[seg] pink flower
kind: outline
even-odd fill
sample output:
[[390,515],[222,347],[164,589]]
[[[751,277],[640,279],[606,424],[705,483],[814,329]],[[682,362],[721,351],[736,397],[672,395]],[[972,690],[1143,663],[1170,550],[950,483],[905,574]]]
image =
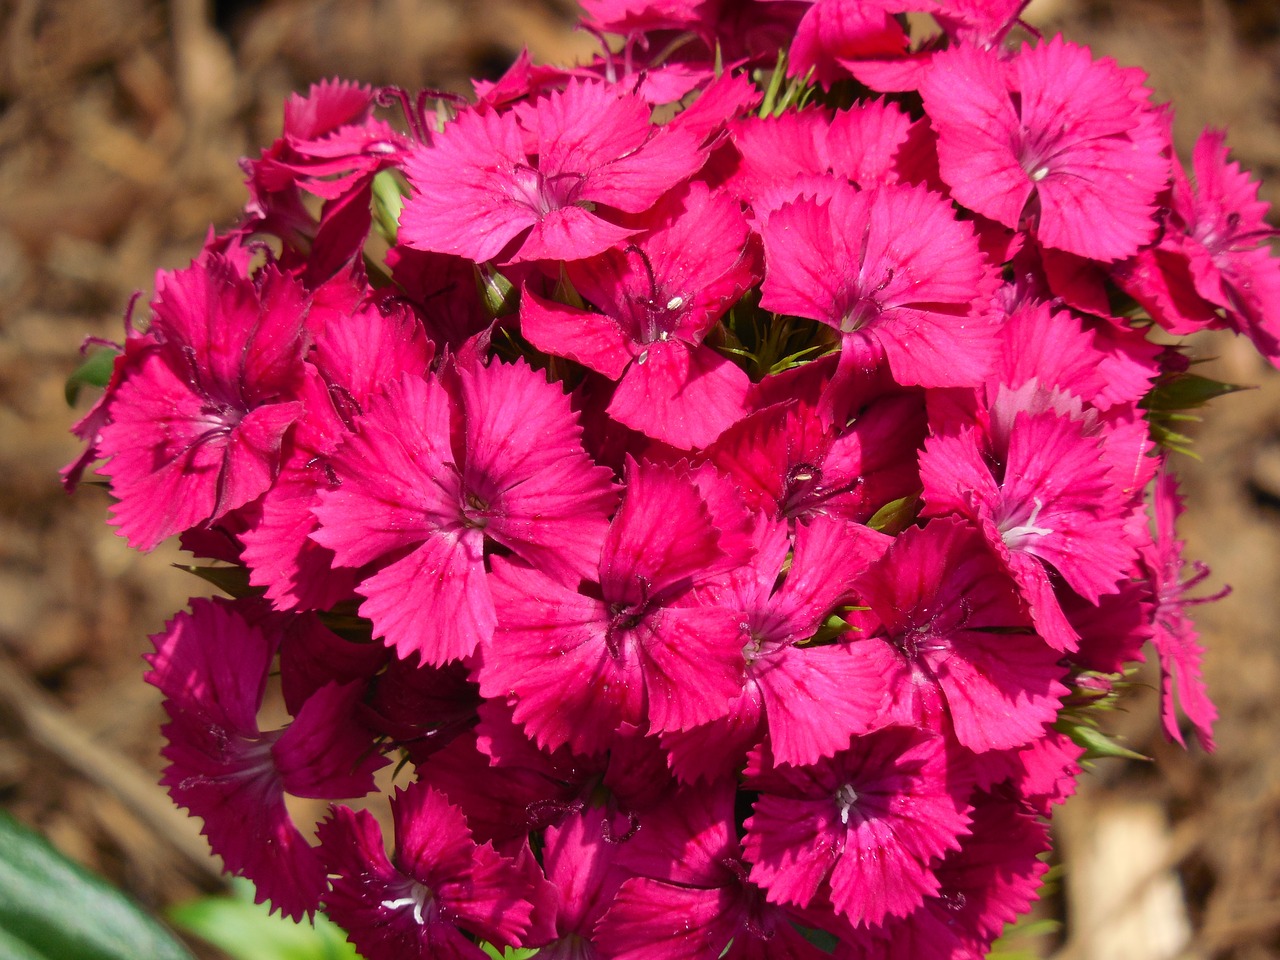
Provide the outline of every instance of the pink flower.
[[391,125],[372,117],[376,94],[372,88],[336,78],[311,85],[307,95],[292,94],[284,105],[283,136],[256,161],[248,161],[252,185],[275,193],[296,184],[308,192],[326,199],[335,199],[351,191],[357,184],[397,160],[406,145],[404,139]]
[[862,526],[816,516],[808,525],[797,525],[793,547],[785,522],[760,522],[756,555],[750,563],[698,591],[702,600],[738,610],[746,683],[725,717],[688,731],[663,734],[662,745],[671,753],[671,766],[682,780],[715,779],[733,773],[751,748],[759,744],[767,731],[776,761],[788,764],[808,764],[845,748],[853,735],[865,733],[880,724],[885,693],[875,666],[858,657],[848,643],[798,647],[816,634],[830,612],[851,600],[850,583],[885,551],[891,539]]
[[551,892],[532,858],[520,863],[501,856],[489,845],[477,845],[472,839],[462,812],[430,787],[417,783],[396,791],[391,800],[396,843],[390,860],[383,849],[382,831],[370,811],[335,807],[331,818],[319,824],[320,851],[332,880],[332,889],[324,898],[327,913],[348,932],[349,939],[370,960],[484,960],[488,956],[465,934],[469,933],[500,947],[522,944],[534,926],[535,904],[550,904]]
[[850,67],[859,60],[870,57],[894,57],[906,54],[910,39],[892,15],[894,5],[883,0],[814,0],[799,24],[789,50],[788,75],[795,77],[806,76],[811,70],[815,81],[828,90],[835,82],[848,78]]
[[996,288],[997,279],[980,252],[971,225],[956,220],[951,205],[937,195],[917,186],[881,186],[859,191],[844,183],[835,183],[828,203],[802,198],[772,213],[762,228],[767,263],[760,306],[779,313],[820,320],[842,333],[842,372],[876,364],[883,355],[897,383],[927,386],[977,385],[985,379],[993,361],[997,330],[983,305]]
[[758,248],[748,243],[749,232],[738,203],[696,183],[661,204],[643,223],[650,229],[626,247],[568,266],[568,276],[577,291],[602,312],[580,310],[525,293],[521,310],[521,330],[533,345],[551,354],[568,357],[619,382],[607,411],[617,421],[682,450],[706,445],[744,414],[749,378],[739,367],[701,341],[733,303],[757,281]]
[[861,929],[835,952],[836,960],[952,960],[984,957],[1005,926],[1024,913],[1038,896],[1039,885],[1049,866],[1042,856],[1050,847],[1046,828],[1025,810],[1007,800],[978,795],[972,815],[972,834],[962,839],[959,851],[950,852],[935,870],[940,889],[906,917],[891,917],[879,929]]
[[339,564],[355,567],[380,561],[385,563],[357,587],[366,600],[360,611],[402,658],[416,651],[425,663],[437,665],[466,656],[490,637],[497,621],[483,560],[486,542],[498,543],[558,578],[577,578],[591,568],[614,497],[607,469],[594,465],[581,447],[579,427],[565,395],[522,362],[510,365],[493,361],[488,367],[459,365],[448,387],[442,378],[402,377],[370,400],[355,432],[331,458],[338,486],[322,491],[315,512],[320,524],[312,539],[333,551]]
[[862,654],[882,664],[882,674],[891,699],[894,722],[922,724],[935,729],[945,729],[944,712],[958,741],[974,752],[1021,747],[1042,734],[1044,724],[1054,721],[1066,690],[1060,681],[1065,672],[1058,662],[1060,654],[1028,630],[1029,619],[1010,579],[975,528],[953,519],[932,520],[922,528],[906,529],[853,586],[881,623],[872,638],[854,644]]
[[1016,392],[1000,387],[988,433],[979,428],[961,428],[929,438],[920,459],[928,514],[958,513],[973,520],[1014,577],[1044,639],[1058,650],[1075,649],[1077,637],[1062,613],[1045,566],[1054,568],[1073,589],[1095,604],[1102,595],[1115,592],[1134,564],[1134,545],[1124,533],[1129,516],[1129,499],[1107,456],[1108,436],[1096,418],[1029,382]]
[[1210,572],[1202,563],[1193,565],[1194,574],[1184,579],[1183,543],[1176,538],[1176,520],[1184,509],[1174,476],[1163,470],[1156,480],[1152,506],[1155,522],[1154,539],[1142,549],[1143,564],[1147,569],[1156,603],[1153,641],[1160,660],[1162,679],[1162,719],[1166,735],[1181,745],[1186,745],[1178,724],[1177,710],[1179,706],[1189,719],[1202,746],[1207,750],[1213,750],[1212,726],[1217,717],[1217,711],[1209,699],[1201,673],[1202,648],[1197,641],[1196,629],[1184,610],[1187,606],[1220,599],[1230,591],[1228,587],[1209,597],[1187,598],[1184,593],[1201,583]]
[[1169,181],[1168,137],[1163,115],[1149,104],[1141,72],[1117,67],[1111,59],[1093,60],[1089,50],[1055,38],[1047,43],[1026,47],[1011,61],[1003,61],[996,52],[964,45],[936,54],[921,86],[926,112],[938,133],[938,153],[942,177],[958,202],[1008,227],[1017,228],[1026,216],[1034,221],[1038,238],[1046,245],[1105,262],[1129,256],[1154,237],[1156,196]]
[[728,781],[715,787],[680,790],[645,820],[643,829],[620,852],[619,861],[636,876],[626,881],[595,930],[600,956],[609,960],[662,960],[674,956],[736,960],[819,960],[825,955],[799,935],[786,909],[767,902],[764,891],[749,879],[734,825],[733,789]]
[[894,727],[853,739],[852,746],[831,758],[804,767],[775,766],[766,750],[753,753],[748,763],[745,786],[761,793],[746,824],[744,847],[752,881],[764,888],[770,902],[808,906],[821,891],[829,895],[835,910],[856,925],[877,926],[890,917],[904,917],[940,888],[933,868],[938,857],[960,846],[960,837],[968,832],[968,803],[962,799],[966,790],[950,779],[943,741],[916,729]]
[[774,404],[748,416],[723,433],[706,452],[708,459],[737,483],[749,505],[770,515],[806,523],[816,516],[829,516],[864,524],[878,509],[897,499],[912,495],[920,488],[915,456],[927,430],[921,398],[908,394],[875,398],[854,416],[851,425],[840,431],[824,426],[814,406],[801,403]]
[[505,112],[463,112],[427,145],[410,154],[404,168],[414,189],[402,213],[400,240],[410,247],[463,256],[475,261],[575,260],[596,255],[637,232],[600,215],[608,209],[635,214],[650,208],[660,196],[691,176],[705,160],[693,133],[652,126],[647,103],[638,97],[602,83],[570,81],[566,89]]
[[141,357],[118,388],[108,410],[111,422],[100,430],[100,452],[111,459],[101,471],[111,478],[113,492],[119,499],[112,518],[133,547],[150,549],[168,536],[221,517],[267,491],[279,470],[284,435],[303,410],[297,398],[303,381],[305,299],[300,285],[268,265],[254,281],[247,278],[225,256],[209,254],[185,270],[159,275],[151,332],[158,346]]
[[380,387],[406,373],[423,375],[434,351],[413,315],[399,304],[366,302],[326,323],[317,333],[301,396],[304,406],[292,444],[292,451],[271,489],[262,498],[260,519],[240,537],[251,584],[266,588],[266,595],[278,608],[325,609],[353,597],[357,571],[335,564],[333,552],[309,538],[318,526],[312,509],[318,502],[318,491],[328,486],[332,471],[329,458],[349,434],[365,403]]
[[706,503],[683,469],[627,461],[626,495],[604,541],[597,581],[576,590],[516,564],[494,559],[494,595],[504,614],[478,670],[482,695],[514,698],[515,716],[541,748],[554,749],[564,744],[587,756],[607,748],[621,723],[646,724],[654,732],[686,729],[724,715],[742,686],[741,643],[736,612],[728,608],[689,606],[688,593],[699,584],[742,561],[726,552]]
[[1176,333],[1189,333],[1207,326],[1225,325],[1249,337],[1272,364],[1280,362],[1280,311],[1274,305],[1280,301],[1280,260],[1273,256],[1269,242],[1274,233],[1266,221],[1269,205],[1257,198],[1258,185],[1229,158],[1223,132],[1206,129],[1197,142],[1193,156],[1194,188],[1180,167],[1175,165],[1172,203],[1162,241],[1117,270],[1117,279],[1161,324]]
[[162,730],[168,741],[163,753],[170,762],[161,781],[176,802],[204,820],[203,831],[229,870],[255,881],[258,903],[270,898],[274,908],[295,919],[314,911],[326,884],[320,861],[285,809],[284,795],[327,798],[362,796],[374,790],[373,772],[387,762],[372,749],[371,734],[356,722],[353,714],[363,683],[325,684],[310,694],[286,728],[262,733],[256,720],[268,672],[285,621],[270,615],[255,625],[244,619],[247,612],[260,619],[265,610],[248,604],[191,600],[191,614],[179,613],[153,641],[156,647],[146,679],[166,695],[165,708],[171,720]]

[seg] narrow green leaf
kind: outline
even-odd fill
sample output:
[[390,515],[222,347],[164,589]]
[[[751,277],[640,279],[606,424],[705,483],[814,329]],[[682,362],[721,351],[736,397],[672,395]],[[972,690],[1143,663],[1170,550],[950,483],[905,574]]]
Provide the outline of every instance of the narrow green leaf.
[[66,380],[64,391],[67,404],[72,407],[77,401],[81,388],[87,385],[102,388],[108,385],[113,371],[115,359],[120,352],[109,348],[103,348],[89,355],[73,373]]
[[247,568],[236,566],[216,567],[181,564],[173,564],[174,567],[194,575],[218,588],[232,597],[237,598],[261,594],[261,589],[249,585]]
[[24,827],[6,813],[0,812],[0,956],[22,960],[190,960],[192,955],[164,927],[109,884],[65,858],[38,835]]
[[792,926],[799,932],[804,939],[825,953],[833,953],[839,945],[839,940],[832,934],[827,931],[805,927],[793,922]]
[[248,894],[200,898],[171,908],[168,917],[176,926],[212,944],[236,960],[360,960],[359,952],[347,941],[344,932],[321,913],[317,915],[314,923],[297,923],[277,915],[271,915],[266,904],[253,904],[251,884],[237,884],[237,891],[248,888]]

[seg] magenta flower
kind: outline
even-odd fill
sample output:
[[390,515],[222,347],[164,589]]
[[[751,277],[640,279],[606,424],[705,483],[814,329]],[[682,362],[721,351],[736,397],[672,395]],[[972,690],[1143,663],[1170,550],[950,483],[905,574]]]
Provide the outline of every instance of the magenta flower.
[[652,126],[648,106],[640,97],[601,83],[570,81],[565,89],[505,112],[463,112],[427,145],[412,153],[404,166],[414,190],[402,213],[400,239],[409,247],[463,256],[475,261],[577,260],[599,254],[637,232],[600,215],[607,210],[638,214],[651,207],[660,196],[695,173],[705,160],[696,137],[690,132]]
[[610,960],[662,960],[674,956],[736,960],[817,960],[826,955],[807,942],[793,925],[787,909],[768,902],[764,891],[748,878],[749,865],[744,861],[734,825],[733,792],[726,780],[714,787],[680,790],[645,820],[643,829],[619,851],[619,860],[634,876],[623,883],[611,907],[596,927],[599,955]]
[[247,279],[227,257],[208,254],[185,270],[159,275],[151,333],[157,342],[117,390],[109,410],[110,422],[100,430],[100,454],[111,458],[103,468],[119,501],[112,518],[132,546],[149,550],[166,537],[223,516],[265,492],[279,471],[284,434],[303,411],[298,396],[303,380],[305,297],[299,285],[270,265],[254,280]]
[[943,854],[960,846],[960,837],[968,832],[968,805],[962,798],[967,791],[949,770],[943,740],[914,729],[894,727],[854,739],[850,748],[810,766],[794,767],[774,764],[767,750],[752,753],[746,772],[746,787],[761,793],[746,824],[744,847],[752,880],[766,890],[770,902],[808,906],[823,891],[836,910],[856,925],[878,926],[889,917],[904,917],[940,888],[933,866]]
[[813,0],[798,26],[789,50],[788,73],[792,76],[806,76],[812,69],[814,81],[829,89],[836,82],[850,77],[850,67],[863,58],[898,57],[906,53],[910,39],[893,15],[896,6],[884,0]]
[[963,428],[929,438],[920,459],[927,512],[934,515],[956,512],[974,522],[1009,569],[1030,609],[1041,636],[1058,650],[1075,649],[1077,638],[1063,614],[1045,566],[1054,568],[1073,589],[1095,604],[1102,595],[1117,592],[1121,578],[1131,572],[1135,558],[1134,542],[1123,534],[1130,515],[1129,499],[1107,456],[1108,435],[1096,419],[1036,391],[1037,384],[1030,382],[1015,393],[1002,387],[988,434],[978,428]]
[[934,519],[922,528],[910,528],[898,536],[882,558],[855,582],[855,589],[882,624],[873,638],[857,643],[864,655],[883,665],[884,681],[890,692],[894,721],[944,729],[944,712],[958,741],[974,752],[1020,747],[1042,734],[1044,724],[1054,721],[1065,692],[1058,652],[1029,630],[1029,619],[1010,579],[975,528],[953,519]]
[[964,45],[936,54],[921,86],[926,112],[938,134],[938,153],[942,177],[958,202],[1008,227],[1017,228],[1026,216],[1035,223],[1037,239],[1048,246],[1106,262],[1130,256],[1155,235],[1155,200],[1169,178],[1167,123],[1162,113],[1150,105],[1141,71],[1120,68],[1110,59],[1094,61],[1089,50],[1057,39],[1024,49],[1011,61],[1001,60],[997,52]]
[[746,413],[747,375],[730,360],[701,342],[722,316],[757,279],[758,248],[748,243],[749,231],[737,201],[711,193],[704,184],[696,183],[655,210],[647,232],[625,247],[569,266],[567,275],[579,293],[602,312],[580,310],[525,293],[521,311],[521,331],[538,348],[555,355],[568,357],[619,382],[607,410],[616,421],[681,450],[704,446]]
[[876,665],[857,656],[849,643],[797,647],[814,636],[828,614],[842,603],[851,602],[850,583],[885,551],[891,539],[865,527],[819,516],[806,525],[797,525],[793,546],[785,522],[761,523],[756,557],[699,593],[705,600],[738,610],[746,683],[725,717],[688,731],[663,734],[662,745],[670,752],[672,769],[685,781],[722,779],[739,766],[749,750],[759,744],[767,731],[776,762],[795,765],[812,763],[847,747],[852,735],[865,733],[881,724],[885,694]]
[[328,459],[343,442],[371,395],[403,374],[423,375],[434,351],[411,312],[396,304],[366,302],[335,317],[318,332],[301,395],[305,407],[293,437],[292,450],[272,488],[262,497],[260,520],[240,536],[251,585],[265,587],[267,596],[278,608],[325,609],[353,597],[358,571],[335,564],[333,552],[309,538],[318,526],[312,510],[333,473]]
[[314,911],[326,884],[319,857],[294,824],[285,806],[285,793],[303,797],[335,798],[364,796],[374,789],[373,772],[387,762],[371,748],[372,735],[355,721],[354,711],[363,683],[325,684],[310,694],[286,728],[262,733],[256,720],[267,676],[284,621],[270,614],[257,625],[245,620],[245,612],[262,619],[264,607],[193,599],[190,614],[180,613],[153,640],[156,647],[146,679],[166,695],[165,756],[170,762],[161,781],[176,802],[204,820],[204,833],[229,870],[255,881],[258,902],[270,899],[274,908],[295,919]]
[[692,588],[743,561],[722,548],[722,534],[698,489],[682,469],[627,461],[625,497],[602,545],[597,580],[578,591],[519,565],[494,559],[494,597],[504,614],[478,672],[482,695],[514,698],[515,718],[544,750],[566,745],[587,756],[609,747],[614,732],[623,722],[645,726],[655,732],[687,729],[725,715],[742,686],[742,657],[737,613],[730,608],[690,606]]
[[1273,256],[1269,242],[1275,233],[1266,221],[1270,206],[1257,198],[1258,184],[1234,162],[1229,162],[1224,133],[1206,129],[1197,142],[1193,156],[1194,187],[1180,167],[1175,165],[1172,201],[1162,242],[1117,269],[1117,280],[1165,326],[1175,333],[1190,333],[1208,326],[1226,326],[1249,337],[1272,364],[1280,360],[1280,279],[1280,260]]
[[708,459],[737,483],[749,505],[772,516],[805,522],[821,515],[864,524],[878,509],[897,499],[912,495],[920,488],[915,454],[927,431],[923,407],[918,396],[906,395],[875,398],[856,414],[851,425],[841,432],[824,425],[814,406],[798,403],[772,405],[748,416],[723,433],[707,450]]
[[472,839],[462,812],[429,787],[417,782],[395,792],[391,799],[396,844],[390,860],[384,850],[381,829],[370,811],[335,807],[331,818],[319,824],[320,853],[333,880],[324,900],[328,914],[347,931],[349,938],[368,960],[484,960],[488,956],[465,933],[473,934],[501,948],[522,943],[534,928],[535,905],[549,907],[554,895],[531,858],[517,862],[498,855],[489,844],[477,845]]
[[984,381],[993,363],[997,331],[985,304],[997,287],[996,276],[981,254],[971,225],[956,220],[951,204],[920,186],[881,186],[859,191],[844,183],[836,183],[827,203],[802,198],[772,213],[762,228],[767,263],[761,302],[763,309],[822,321],[842,333],[842,371],[876,364],[883,355],[898,384],[930,386],[974,386]]
[[1153,642],[1160,660],[1162,680],[1161,698],[1163,727],[1167,736],[1181,745],[1186,745],[1178,724],[1178,706],[1187,715],[1202,746],[1207,750],[1213,750],[1212,726],[1217,717],[1216,709],[1208,698],[1201,671],[1202,649],[1194,625],[1184,610],[1187,606],[1219,599],[1229,593],[1229,587],[1208,597],[1188,598],[1183,594],[1202,582],[1210,572],[1204,564],[1194,564],[1192,575],[1184,578],[1183,542],[1176,538],[1176,520],[1184,509],[1174,476],[1163,471],[1156,480],[1152,506],[1155,522],[1154,537],[1149,545],[1144,545],[1141,554],[1156,602]]
[[1005,926],[1024,913],[1038,896],[1039,883],[1050,866],[1041,856],[1050,849],[1046,828],[1015,802],[979,795],[972,816],[972,834],[962,839],[960,849],[950,853],[935,869],[940,888],[908,916],[891,918],[879,929],[859,929],[835,955],[838,960],[952,960],[984,957]]
[[490,637],[497,621],[483,561],[486,542],[498,543],[557,578],[575,579],[590,570],[615,496],[606,469],[594,465],[581,447],[579,428],[566,396],[523,363],[508,365],[494,362],[487,367],[458,366],[455,387],[438,378],[404,377],[371,400],[357,430],[333,456],[332,466],[340,485],[321,491],[314,540],[333,551],[339,564],[355,567],[380,561],[386,564],[360,582],[361,613],[371,619],[375,631],[404,658],[416,650],[429,665],[465,657]]

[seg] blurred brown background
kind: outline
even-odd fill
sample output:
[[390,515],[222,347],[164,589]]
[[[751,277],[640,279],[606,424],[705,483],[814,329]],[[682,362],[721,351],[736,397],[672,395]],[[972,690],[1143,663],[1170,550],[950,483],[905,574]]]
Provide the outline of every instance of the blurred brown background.
[[[64,852],[104,873],[155,909],[217,886],[195,826],[170,810],[158,787],[160,698],[140,680],[146,640],[200,585],[169,566],[177,552],[133,555],[105,524],[106,496],[93,487],[68,500],[56,483],[56,470],[77,452],[61,387],[85,335],[120,337],[120,313],[133,290],[149,291],[155,268],[182,266],[195,254],[208,224],[228,225],[245,199],[236,158],[259,149],[277,135],[284,96],[324,76],[466,91],[467,76],[495,76],[526,43],[539,61],[585,57],[595,41],[570,30],[576,13],[570,0],[263,0],[207,4],[201,0],[0,0],[0,626],[0,804],[50,837]],[[1077,960],[1170,960],[1178,958],[1280,959],[1280,376],[1265,368],[1247,343],[1209,336],[1196,345],[1200,354],[1217,356],[1208,373],[1261,388],[1221,400],[1197,432],[1202,463],[1181,457],[1177,465],[1194,506],[1182,525],[1191,553],[1214,567],[1209,589],[1232,583],[1233,596],[1198,612],[1208,648],[1205,674],[1221,714],[1216,754],[1183,753],[1160,738],[1151,670],[1116,721],[1129,743],[1158,762],[1101,764],[1055,821],[1067,879],[1040,909],[1066,926],[1032,945],[1040,955]],[[1177,104],[1177,144],[1185,157],[1203,125],[1227,126],[1236,158],[1268,181],[1263,196],[1280,201],[1280,4],[1275,0],[1035,0],[1029,14],[1034,22],[1150,72],[1158,98]]]

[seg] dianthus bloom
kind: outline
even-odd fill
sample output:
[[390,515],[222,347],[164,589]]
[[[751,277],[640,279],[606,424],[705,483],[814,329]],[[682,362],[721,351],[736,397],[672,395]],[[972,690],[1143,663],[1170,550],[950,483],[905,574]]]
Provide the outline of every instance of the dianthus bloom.
[[411,247],[464,256],[478,262],[501,256],[506,260],[575,260],[602,253],[637,231],[601,215],[605,208],[636,214],[650,207],[663,193],[696,171],[705,158],[694,135],[651,125],[648,106],[636,95],[599,83],[571,81],[565,90],[505,112],[465,112],[410,157],[405,169],[415,190],[402,219],[403,241]]
[[[1211,131],[1196,146],[1191,177],[1171,162],[1168,112],[1152,106],[1141,75],[1057,38],[1015,46],[1023,0],[713,0],[591,0],[587,28],[619,33],[593,60],[564,69],[520,58],[470,104],[331,80],[288,103],[283,136],[246,167],[252,191],[243,222],[185,269],[160,275],[148,316],[131,319],[102,398],[74,429],[88,448],[64,473],[69,485],[101,457],[120,533],[144,550],[175,534],[234,598],[194,601],[156,634],[147,677],[165,696],[165,786],[196,817],[228,868],[289,917],[326,910],[368,960],[480,960],[516,947],[548,960],[978,960],[1032,902],[1045,869],[1046,821],[1096,751],[1111,752],[1091,713],[1115,700],[1148,639],[1160,657],[1164,733],[1211,747],[1213,719],[1187,594],[1207,573],[1184,559],[1169,455],[1187,399],[1228,389],[1191,375],[1188,349],[1149,334],[1231,327],[1276,359],[1277,267],[1255,186]],[[390,819],[334,802],[319,822],[290,813],[289,798],[355,799],[388,788]],[[916,40],[903,15],[930,14],[941,32]],[[398,102],[404,125],[377,111]]]

